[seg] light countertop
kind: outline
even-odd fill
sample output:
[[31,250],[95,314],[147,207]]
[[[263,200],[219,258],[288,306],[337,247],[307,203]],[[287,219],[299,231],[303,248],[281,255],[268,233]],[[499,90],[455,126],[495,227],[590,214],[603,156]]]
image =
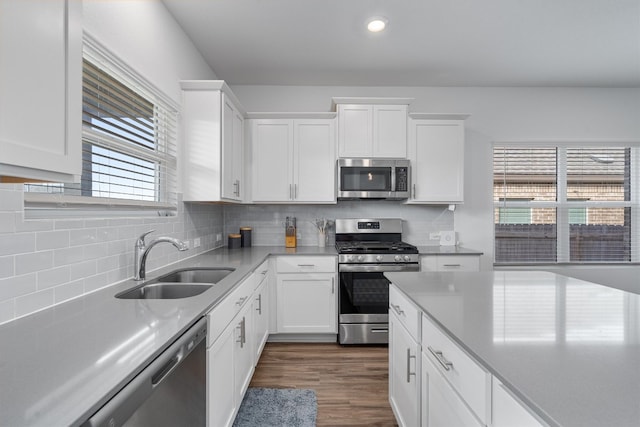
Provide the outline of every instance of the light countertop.
[[640,426],[640,295],[547,272],[515,271],[490,272],[404,273],[386,273],[387,277],[406,294],[456,342],[550,425],[569,427]]
[[212,308],[270,255],[336,255],[335,248],[301,247],[292,250],[281,247],[254,247],[229,250],[222,248],[196,256],[148,273],[148,280],[179,268],[229,266],[237,269],[201,295],[189,298],[166,300],[138,300],[116,299],[114,295],[137,284],[132,280],[126,281],[0,326],[0,426],[64,426],[80,424],[108,400],[125,384],[202,316]]

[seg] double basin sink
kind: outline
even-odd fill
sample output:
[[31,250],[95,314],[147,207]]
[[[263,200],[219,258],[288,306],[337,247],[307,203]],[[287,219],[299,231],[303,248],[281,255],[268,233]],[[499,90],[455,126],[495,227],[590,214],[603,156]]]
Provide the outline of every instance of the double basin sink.
[[180,269],[159,277],[155,279],[119,293],[115,295],[116,298],[125,299],[177,299],[191,297],[201,294],[235,270],[234,268],[224,267],[217,268],[198,268]]

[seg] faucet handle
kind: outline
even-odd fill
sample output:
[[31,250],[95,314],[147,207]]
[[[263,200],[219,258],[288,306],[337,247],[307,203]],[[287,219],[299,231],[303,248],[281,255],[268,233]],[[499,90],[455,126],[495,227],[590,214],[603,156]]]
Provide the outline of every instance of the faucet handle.
[[144,240],[147,235],[152,233],[156,230],[154,229],[149,231],[148,231],[139,236],[136,242],[136,246],[143,248],[145,245],[145,240]]

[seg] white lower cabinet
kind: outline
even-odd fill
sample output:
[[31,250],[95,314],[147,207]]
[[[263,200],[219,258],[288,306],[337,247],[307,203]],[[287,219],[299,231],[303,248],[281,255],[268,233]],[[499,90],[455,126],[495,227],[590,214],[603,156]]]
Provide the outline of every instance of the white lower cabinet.
[[422,367],[421,401],[422,427],[480,427],[482,425],[475,417],[466,405],[444,378],[433,363],[423,352],[422,355]]
[[519,403],[497,378],[494,377],[492,387],[492,427],[540,427],[545,425],[536,418],[529,410]]
[[414,427],[419,425],[420,415],[419,397],[420,393],[420,355],[420,347],[418,343],[404,326],[396,314],[392,312],[389,316],[389,400],[396,419],[400,427]]
[[253,329],[252,330],[254,337],[253,341],[255,344],[254,350],[255,354],[255,363],[256,365],[269,335],[269,293],[268,280],[265,278],[258,287],[254,293],[253,297],[252,306]]
[[276,283],[276,323],[277,333],[337,333],[337,300],[336,257],[292,256],[282,256],[277,258],[276,263],[277,276]]
[[264,280],[268,275],[268,270],[263,272],[261,267],[239,285],[207,315],[209,320],[207,343],[207,426],[212,427],[224,427],[232,425],[245,393],[251,380],[255,367],[269,332],[268,311],[268,280]]

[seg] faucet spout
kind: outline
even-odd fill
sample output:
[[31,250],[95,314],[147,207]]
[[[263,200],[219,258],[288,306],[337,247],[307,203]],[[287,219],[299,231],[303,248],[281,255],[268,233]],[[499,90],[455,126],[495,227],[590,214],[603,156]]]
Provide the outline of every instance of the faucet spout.
[[151,249],[156,245],[160,243],[170,243],[180,251],[185,251],[189,249],[186,243],[178,239],[170,237],[159,237],[153,240],[146,246],[144,239],[146,235],[154,231],[152,230],[143,234],[137,239],[134,250],[134,264],[135,269],[134,274],[134,280],[144,280],[146,277],[146,260]]

